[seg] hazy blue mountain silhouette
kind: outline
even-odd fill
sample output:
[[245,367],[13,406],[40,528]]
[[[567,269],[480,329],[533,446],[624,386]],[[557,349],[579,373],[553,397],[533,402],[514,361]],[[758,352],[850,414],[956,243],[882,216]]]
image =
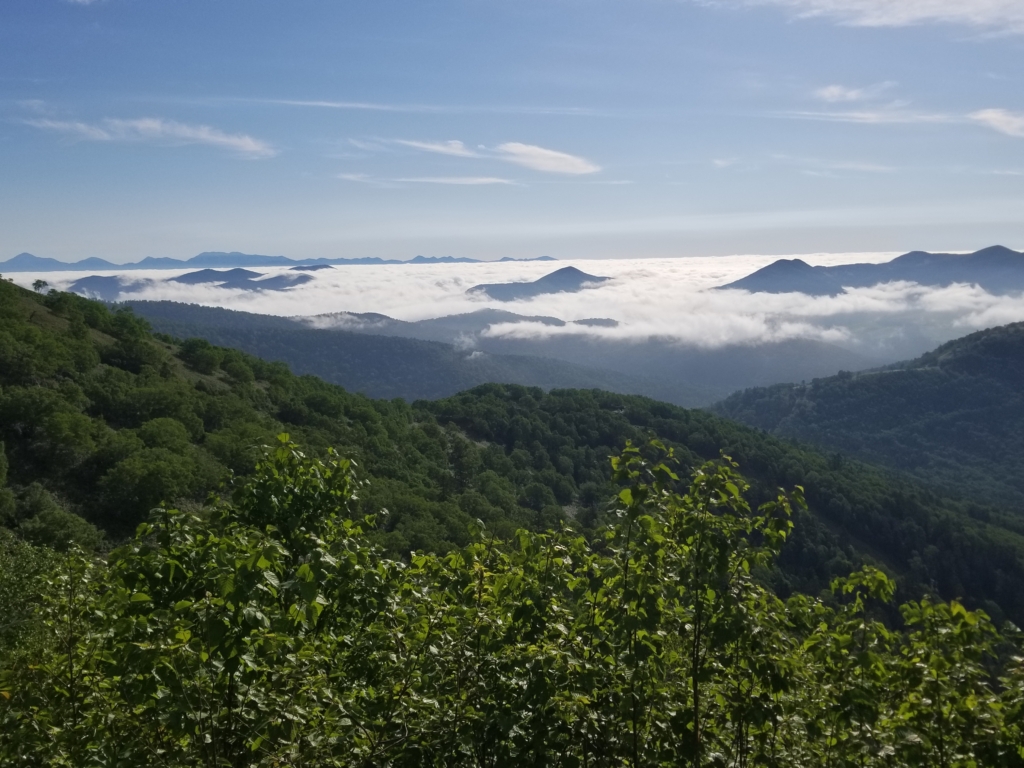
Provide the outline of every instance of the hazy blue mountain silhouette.
[[188,284],[209,284],[219,288],[251,290],[286,290],[313,281],[314,277],[308,274],[281,274],[268,278],[263,278],[263,273],[237,268],[222,271],[210,269],[205,269],[168,279],[166,282],[176,282]]
[[125,279],[119,276],[108,276],[90,275],[74,282],[68,286],[67,291],[88,297],[108,301],[116,301],[122,293],[126,293],[136,291],[150,284],[149,280],[134,281]]
[[[64,262],[51,258],[38,257],[28,253],[22,253],[0,264],[0,272],[25,272],[107,270],[116,271],[158,269],[177,269],[194,267],[215,268],[234,268],[288,266],[375,265],[481,263],[478,259],[451,256],[435,257],[417,256],[410,260],[382,259],[377,257],[328,259],[324,258],[294,259],[283,256],[271,256],[233,252],[205,252],[186,260],[163,257],[147,257],[137,262],[117,264],[95,257],[73,262]],[[500,261],[556,261],[551,256],[518,259],[504,256]]]
[[576,292],[585,288],[588,284],[603,282],[612,278],[589,275],[574,267],[564,267],[535,281],[476,285],[466,293],[483,293],[498,301],[511,301],[546,294],[565,292]]
[[776,293],[797,292],[815,296],[836,295],[848,287],[867,287],[887,282],[906,281],[929,286],[946,286],[956,283],[975,284],[992,293],[1005,293],[1024,290],[1024,254],[1002,246],[993,246],[968,254],[950,254],[913,251],[881,264],[860,263],[827,267],[810,265],[799,259],[781,259],[737,281],[720,287],[724,289],[740,289],[756,292]]
[[[309,282],[315,279],[311,274],[284,274],[264,279],[262,273],[237,268],[229,270],[221,271],[206,269],[167,279],[163,282],[174,282],[189,285],[210,285],[214,287],[261,291],[277,291],[286,290]],[[91,275],[75,281],[68,286],[67,291],[106,301],[117,301],[124,295],[135,292],[155,282],[147,279],[133,280],[122,275]]]
[[263,273],[253,271],[240,268],[230,269],[231,270],[221,271],[210,269],[206,269],[181,275],[170,279],[167,281],[188,284],[218,283],[227,286],[231,283],[242,281],[247,281],[263,276]]

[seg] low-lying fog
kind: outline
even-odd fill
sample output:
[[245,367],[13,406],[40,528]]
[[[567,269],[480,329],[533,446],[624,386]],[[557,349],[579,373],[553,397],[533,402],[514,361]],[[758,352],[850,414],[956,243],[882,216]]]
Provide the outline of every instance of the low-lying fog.
[[[313,282],[285,291],[253,291],[163,282],[188,270],[125,272],[125,282],[146,281],[120,298],[179,301],[282,316],[375,312],[411,322],[497,307],[518,314],[552,316],[566,321],[611,317],[618,326],[546,325],[538,322],[493,324],[482,334],[494,338],[531,339],[573,334],[622,341],[658,338],[704,349],[800,339],[821,341],[859,351],[875,359],[898,359],[920,353],[938,343],[979,329],[1024,319],[1024,296],[994,296],[969,284],[931,289],[904,282],[850,290],[836,297],[810,297],[800,294],[751,294],[744,291],[710,289],[752,273],[780,256],[749,256],[421,265],[341,266],[313,272]],[[476,284],[534,280],[565,266],[574,266],[590,274],[615,278],[598,286],[575,293],[550,294],[508,303],[465,292]],[[803,254],[799,256],[812,265],[889,261],[897,253]],[[89,273],[14,274],[16,282],[29,286],[37,277],[60,289]],[[252,268],[268,276],[289,271],[284,268]]]

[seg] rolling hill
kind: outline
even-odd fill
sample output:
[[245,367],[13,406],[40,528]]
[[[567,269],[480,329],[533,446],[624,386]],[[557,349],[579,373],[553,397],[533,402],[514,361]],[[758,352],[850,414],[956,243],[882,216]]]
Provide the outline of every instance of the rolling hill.
[[1006,505],[1024,515],[1024,322],[977,332],[941,346],[915,360],[885,368],[818,379],[803,385],[787,384],[738,392],[713,407],[716,413],[780,436],[799,438],[829,451],[837,451],[910,473],[929,484],[979,500]]
[[376,535],[394,553],[420,549],[440,551],[466,542],[470,523],[477,518],[504,537],[520,526],[541,529],[566,524],[587,532],[603,521],[603,501],[613,493],[607,461],[628,439],[638,443],[655,433],[675,447],[686,467],[728,451],[751,481],[754,502],[771,498],[777,486],[805,485],[810,506],[784,550],[777,569],[762,575],[784,595],[795,590],[816,593],[860,561],[876,561],[891,569],[911,595],[928,590],[983,606],[996,616],[1024,617],[1024,521],[997,508],[956,499],[855,461],[841,461],[710,414],[637,397],[592,390],[544,390],[507,384],[488,384],[436,402],[372,401],[311,376],[296,376],[286,367],[199,340],[151,335],[146,323],[124,308],[113,313],[100,303],[56,292],[42,298],[2,281],[0,285],[0,440],[4,441],[0,523],[29,540],[58,545],[70,538],[93,546],[103,531],[109,541],[125,534],[162,500],[193,505],[235,473],[250,472],[258,447],[283,430],[314,452],[332,446],[356,460],[369,484],[359,499],[363,511],[390,511]]
[[[398,334],[390,335],[311,327],[301,320],[167,302],[130,302],[137,313],[151,322],[155,330],[181,337],[199,337],[219,345],[236,348],[265,359],[284,362],[298,373],[315,375],[349,390],[377,398],[437,399],[486,382],[509,382],[546,389],[570,387],[597,388],[632,394],[668,394],[689,405],[709,402],[708,394],[685,386],[663,388],[641,376],[526,354],[495,354],[458,344],[458,334],[450,337],[453,344]],[[382,327],[403,330],[404,324],[379,315]],[[374,316],[362,316],[362,325],[374,322]],[[439,331],[436,338],[450,338],[446,332]]]
[[[322,349],[303,340],[291,347],[278,344],[267,331],[326,330],[350,335],[332,342],[336,355],[345,355],[346,344],[364,350],[379,349],[371,364],[379,366],[391,365],[400,373],[407,363],[387,355],[406,348],[394,341],[374,343],[350,339],[352,334],[405,338],[442,343],[469,355],[476,351],[506,361],[513,357],[523,363],[511,365],[514,377],[478,378],[472,382],[503,381],[550,387],[551,373],[539,380],[526,377],[532,366],[568,372],[558,386],[595,387],[642,395],[688,407],[707,406],[737,390],[791,380],[827,376],[844,369],[863,369],[900,359],[892,357],[878,359],[844,347],[804,338],[756,345],[733,345],[711,348],[680,345],[670,338],[622,339],[597,337],[584,331],[584,326],[609,326],[615,321],[599,318],[567,322],[555,317],[521,315],[495,309],[409,322],[374,313],[340,313],[306,317],[284,318],[171,302],[127,301],[159,330],[178,335],[194,335],[261,355],[270,355],[270,345],[300,369],[376,397],[396,397],[395,388],[366,388],[375,383],[348,369],[335,357],[325,357]],[[558,327],[570,331],[548,336],[507,336],[490,333],[492,325],[522,323]],[[436,375],[442,382],[447,361],[425,369],[428,380]],[[409,399],[438,396],[422,390],[399,392]],[[445,391],[451,394],[472,378],[462,377]]]

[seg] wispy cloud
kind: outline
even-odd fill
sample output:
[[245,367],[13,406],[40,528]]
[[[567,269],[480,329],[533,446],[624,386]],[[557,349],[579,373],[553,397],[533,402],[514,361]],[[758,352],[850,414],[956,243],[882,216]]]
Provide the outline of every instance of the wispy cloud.
[[811,157],[803,157],[781,154],[774,154],[771,159],[782,163],[799,166],[803,168],[802,172],[811,175],[829,175],[833,172],[877,173],[889,173],[897,170],[892,166],[872,162],[843,160],[833,160]]
[[24,123],[40,129],[56,132],[81,140],[105,142],[149,142],[176,145],[206,145],[222,148],[253,158],[263,158],[275,156],[278,152],[268,143],[245,134],[231,134],[209,126],[187,124],[161,118],[119,119],[108,118],[98,123],[44,119],[26,119]]
[[871,27],[901,27],[931,23],[943,23],[1007,31],[1024,32],[1024,2],[1020,0],[724,0],[725,4],[752,6],[774,6],[786,9],[799,17],[820,17],[832,19],[844,25]]
[[418,177],[398,178],[393,180],[397,182],[422,183],[453,185],[465,185],[469,186],[490,185],[514,185],[518,183],[512,180],[498,177],[481,177],[471,176],[469,177]]
[[881,125],[886,124],[938,124],[959,122],[963,119],[951,114],[920,111],[908,109],[901,105],[871,109],[849,110],[799,110],[782,113],[782,117],[829,122],[851,123]]
[[581,175],[594,173],[601,170],[600,166],[582,157],[563,152],[534,145],[517,142],[505,142],[492,149],[482,146],[477,149],[472,149],[459,140],[437,141],[409,140],[393,140],[393,143],[423,151],[465,158],[488,159],[512,163],[540,172],[567,175]]
[[498,146],[496,150],[499,158],[534,170],[550,173],[577,175],[594,173],[602,170],[599,166],[584,158],[566,153],[537,146],[516,142],[508,142]]
[[395,143],[405,146],[429,152],[460,157],[479,157],[480,155],[473,150],[465,146],[463,142],[456,140],[438,142],[407,140],[395,140]]
[[517,181],[501,177],[485,176],[431,176],[386,178],[376,177],[361,173],[343,173],[337,175],[337,178],[347,181],[392,188],[400,184],[434,184],[463,186],[520,185]]
[[846,110],[796,110],[777,114],[784,118],[829,122],[874,125],[943,124],[973,124],[981,125],[1009,136],[1024,138],[1024,112],[1016,112],[1001,108],[989,108],[966,114],[922,111],[909,108],[905,102],[895,102],[891,104],[870,108]]
[[1024,138],[1024,113],[1017,113],[1004,109],[997,109],[993,108],[978,111],[969,115],[970,119],[1005,134],[1010,136]]
[[27,111],[37,114],[45,114],[52,113],[54,110],[44,100],[38,99],[25,99],[17,102],[18,106]]
[[813,94],[817,99],[830,103],[845,103],[862,101],[876,98],[882,93],[895,85],[892,81],[885,82],[865,87],[853,88],[837,84],[830,85],[816,89]]
[[608,114],[598,110],[582,107],[539,106],[519,105],[463,105],[407,104],[337,100],[261,99],[247,99],[230,99],[230,101],[273,106],[286,106],[325,109],[408,113],[467,114],[560,115],[565,116],[598,116]]
[[271,105],[347,110],[398,112],[439,112],[446,111],[444,107],[425,105],[406,105],[351,101],[311,100],[267,99],[236,99],[240,101]]
[[337,175],[337,178],[347,181],[365,183],[372,183],[376,180],[369,175],[360,173],[342,173]]

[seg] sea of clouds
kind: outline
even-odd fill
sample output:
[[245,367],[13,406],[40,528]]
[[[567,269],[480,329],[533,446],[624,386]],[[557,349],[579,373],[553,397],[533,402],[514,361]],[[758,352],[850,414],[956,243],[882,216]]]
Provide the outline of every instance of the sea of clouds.
[[[251,291],[164,282],[189,270],[127,272],[124,280],[145,282],[120,298],[175,301],[283,316],[307,316],[340,312],[384,314],[400,320],[415,321],[496,308],[528,316],[552,316],[567,321],[606,317],[619,321],[616,327],[574,325],[555,326],[538,322],[502,323],[490,326],[484,335],[517,338],[542,338],[560,334],[583,335],[616,340],[659,338],[704,348],[804,339],[828,342],[895,359],[979,329],[1024,319],[1024,295],[992,295],[975,286],[924,287],[911,283],[892,283],[854,289],[835,297],[811,297],[801,294],[756,294],[735,290],[713,290],[773,262],[778,256],[746,255],[741,256],[424,265],[344,266],[314,272],[314,281],[285,291]],[[501,302],[466,291],[477,284],[534,280],[566,265],[613,279],[576,293],[551,294],[513,302]],[[814,265],[889,261],[896,253],[801,254],[800,258]],[[38,277],[61,290],[88,273],[14,274],[16,282],[28,286]],[[288,271],[284,267],[255,270],[270,276]]]

